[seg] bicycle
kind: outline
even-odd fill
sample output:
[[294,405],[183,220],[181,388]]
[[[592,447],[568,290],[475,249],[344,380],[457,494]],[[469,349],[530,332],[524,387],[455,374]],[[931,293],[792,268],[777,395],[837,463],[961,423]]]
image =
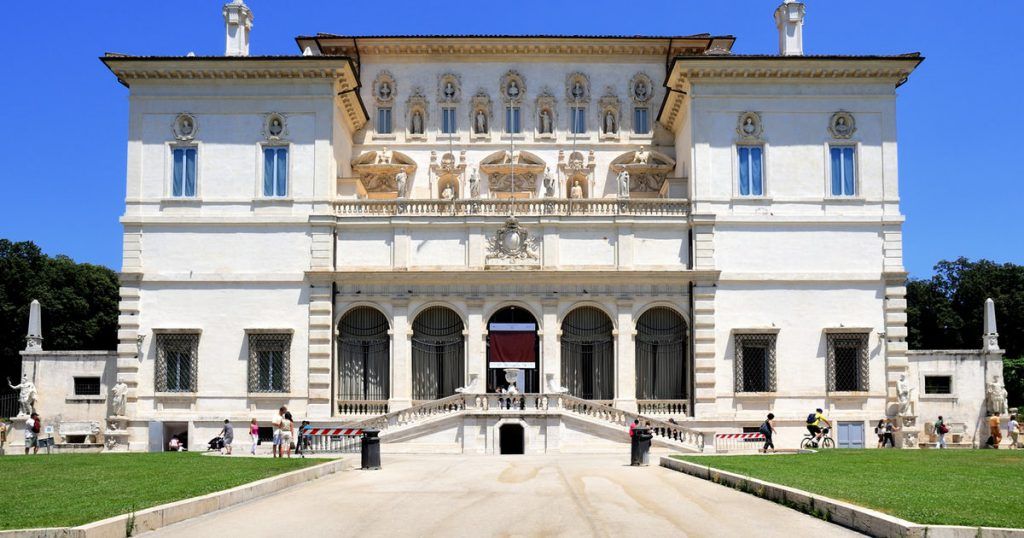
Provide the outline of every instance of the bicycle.
[[822,428],[822,437],[817,443],[814,435],[810,433],[805,434],[800,444],[800,449],[835,448],[835,443],[830,434],[830,427]]

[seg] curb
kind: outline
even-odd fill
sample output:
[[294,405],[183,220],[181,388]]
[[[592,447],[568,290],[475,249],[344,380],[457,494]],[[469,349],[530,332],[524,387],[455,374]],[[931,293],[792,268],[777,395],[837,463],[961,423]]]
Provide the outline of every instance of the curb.
[[134,513],[124,514],[74,527],[37,528],[0,531],[0,538],[125,538],[130,520],[133,520],[132,535],[136,535],[266,496],[288,488],[344,470],[345,462],[341,458],[320,464],[241,485],[230,489],[181,500],[140,510]]
[[662,467],[728,486],[815,516],[835,524],[873,536],[926,538],[1024,538],[1024,529],[918,524],[874,510],[793,488],[717,469],[707,466],[663,456],[659,461]]

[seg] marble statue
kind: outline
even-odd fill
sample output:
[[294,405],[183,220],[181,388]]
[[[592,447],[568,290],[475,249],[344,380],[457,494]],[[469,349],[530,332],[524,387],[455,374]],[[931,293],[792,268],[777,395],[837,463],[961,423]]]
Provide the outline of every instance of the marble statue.
[[29,380],[27,375],[23,375],[19,385],[12,385],[9,378],[7,379],[9,387],[14,390],[19,390],[19,400],[20,408],[18,416],[28,416],[35,412],[34,405],[37,399],[37,393],[35,385]]
[[187,117],[183,117],[180,123],[180,134],[183,136],[189,136],[193,133],[194,127],[191,119]]
[[742,129],[745,134],[749,135],[753,135],[756,130],[756,126],[755,126],[752,118],[748,116],[745,120]]
[[579,80],[577,80],[574,85],[571,93],[574,99],[577,101],[581,100],[584,96],[584,90]]
[[487,119],[485,113],[481,110],[477,109],[475,116],[475,130],[476,134],[483,134],[487,133]]
[[477,170],[473,169],[470,175],[469,182],[470,190],[470,194],[471,198],[478,198],[480,193],[479,192],[479,179]]
[[1000,376],[995,376],[992,381],[987,384],[986,389],[986,402],[988,410],[997,415],[1001,415],[1006,413],[1008,408],[1007,403],[1007,398],[1008,394],[1005,388]]
[[418,111],[413,113],[412,117],[411,126],[411,134],[423,134],[423,123],[422,114]]
[[898,415],[903,416],[907,414],[910,406],[910,397],[912,389],[906,379],[905,375],[901,374],[899,379],[896,384],[898,403]]
[[545,168],[545,171],[543,179],[543,183],[545,190],[545,197],[555,197],[555,180],[552,176],[549,168]]
[[387,147],[384,147],[382,151],[377,152],[376,157],[375,164],[391,164],[393,156],[393,152]]
[[841,116],[837,118],[834,129],[837,134],[841,136],[845,136],[850,130],[845,117]]
[[390,84],[387,82],[382,82],[379,87],[378,93],[381,100],[386,101],[390,98],[392,92]]
[[620,197],[625,198],[629,198],[630,177],[629,172],[623,169],[618,175],[617,179],[618,187],[618,193]]
[[454,99],[455,95],[455,89],[451,81],[448,81],[445,86],[444,91],[444,96],[446,100],[450,101]]
[[611,111],[607,111],[604,117],[604,134],[614,134],[616,131],[615,120],[614,115]]
[[576,180],[571,188],[570,199],[583,199],[583,191],[581,186],[578,180]]
[[126,405],[128,386],[123,382],[119,382],[113,386],[111,390],[112,414],[115,416],[125,416],[126,410]]
[[271,121],[268,130],[270,135],[274,136],[278,136],[282,134],[283,130],[283,126],[280,119],[275,117]]
[[507,89],[507,94],[510,99],[514,100],[518,98],[520,94],[520,91],[517,84],[515,80],[511,80]]
[[470,378],[470,382],[465,386],[456,388],[454,392],[461,393],[465,393],[472,394],[480,392],[479,389],[479,384],[480,378],[479,374],[469,374]]
[[647,165],[649,162],[649,153],[644,146],[640,146],[642,147],[634,153],[633,164],[638,164]]
[[547,383],[546,384],[547,392],[557,394],[564,393],[568,393],[568,388],[560,386],[555,382],[555,375],[551,373],[546,373],[546,379]]
[[634,94],[637,99],[641,101],[646,100],[648,93],[648,89],[646,84],[642,81],[638,81],[635,86],[634,90]]
[[406,185],[408,176],[404,169],[398,172],[395,177],[397,194],[397,197],[401,198],[405,197],[406,189]]
[[453,200],[455,196],[454,195],[454,190],[449,182],[443,189],[441,195],[442,199],[447,200]]
[[540,116],[540,133],[548,134],[552,132],[551,117],[550,112],[546,109],[542,109]]

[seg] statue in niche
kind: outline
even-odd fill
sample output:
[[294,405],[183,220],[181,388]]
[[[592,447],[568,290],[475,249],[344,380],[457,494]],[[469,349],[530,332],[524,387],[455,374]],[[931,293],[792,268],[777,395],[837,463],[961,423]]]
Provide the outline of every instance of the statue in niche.
[[271,119],[268,129],[269,134],[276,137],[281,135],[283,131],[283,126],[280,118],[275,117]]
[[412,114],[411,129],[411,134],[423,134],[423,120],[421,111],[417,111]]
[[513,100],[517,100],[520,94],[520,90],[515,80],[511,80],[507,89],[507,94],[510,99]]
[[649,153],[644,146],[640,146],[642,147],[634,153],[634,158],[632,163],[635,164],[647,165],[649,161]]
[[488,132],[487,121],[486,115],[482,109],[477,109],[475,116],[475,130],[476,134],[484,134]]
[[13,390],[18,390],[19,394],[18,398],[19,404],[19,417],[24,416],[29,416],[35,411],[34,406],[37,399],[37,391],[34,383],[30,381],[27,375],[23,375],[19,385],[12,385],[9,378],[7,380],[9,387]]
[[123,382],[118,382],[111,390],[112,412],[114,416],[123,416],[125,415],[128,386]]
[[390,99],[392,92],[392,90],[389,82],[385,81],[380,84],[378,91],[378,96],[382,101],[386,101]]
[[391,164],[393,155],[393,153],[388,147],[384,147],[381,151],[377,152],[375,162],[374,164]]
[[645,101],[648,96],[648,90],[647,86],[645,82],[641,80],[637,82],[634,88],[634,94],[637,100],[641,101]]
[[906,379],[905,375],[901,374],[899,379],[896,384],[898,404],[898,416],[905,416],[909,410],[910,404],[910,396],[912,389]]
[[541,109],[540,118],[540,133],[545,134],[550,134],[552,131],[552,126],[551,115],[548,109]]
[[469,182],[470,190],[470,194],[471,198],[479,198],[479,179],[477,170],[474,168],[470,175]]
[[618,189],[618,193],[620,197],[625,198],[629,198],[630,188],[630,176],[628,171],[622,170],[618,175],[617,179]]
[[191,136],[194,130],[194,126],[192,120],[187,116],[183,116],[180,122],[179,129],[181,136],[186,137]]
[[550,172],[550,168],[545,168],[543,183],[545,190],[545,197],[555,197],[555,180],[552,176]]
[[989,411],[997,415],[1001,415],[1007,412],[1007,392],[1001,380],[1001,376],[995,376],[992,382],[989,382],[986,387],[986,402]]
[[573,88],[571,92],[572,97],[578,102],[583,98],[585,93],[581,83],[578,79],[574,84]]
[[573,199],[583,199],[583,191],[581,186],[579,180],[575,180],[571,189],[570,198]]
[[395,179],[397,188],[397,197],[401,198],[405,197],[406,187],[408,176],[404,169],[399,171],[396,175]]
[[443,92],[444,96],[447,101],[451,101],[454,99],[456,91],[451,81],[447,81]]
[[751,116],[746,117],[743,125],[742,130],[746,135],[750,136],[755,135],[757,128]]
[[847,123],[846,118],[840,115],[836,120],[834,127],[834,131],[838,137],[844,137],[849,136],[850,132],[850,127]]
[[453,200],[455,196],[453,187],[449,182],[444,188],[441,194],[441,198],[449,201]]
[[610,110],[606,112],[604,118],[604,134],[615,134],[617,131],[615,119],[613,112]]

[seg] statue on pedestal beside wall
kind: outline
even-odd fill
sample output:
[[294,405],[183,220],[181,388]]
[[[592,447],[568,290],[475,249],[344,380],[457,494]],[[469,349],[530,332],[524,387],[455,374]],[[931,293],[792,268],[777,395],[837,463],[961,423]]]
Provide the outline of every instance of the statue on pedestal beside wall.
[[910,405],[910,397],[912,389],[906,379],[905,375],[901,374],[900,378],[896,384],[898,403],[898,412],[899,416],[903,416],[908,413]]
[[125,416],[128,386],[122,382],[118,382],[111,390],[112,415],[116,416]]
[[618,189],[618,196],[624,198],[628,198],[630,193],[630,179],[629,172],[623,169],[618,175],[617,179]]
[[555,197],[555,180],[552,176],[549,168],[545,168],[545,172],[543,180],[545,191],[545,197]]
[[405,170],[401,170],[396,174],[395,179],[397,187],[397,197],[401,198],[405,197],[406,193],[406,185],[408,176]]
[[423,134],[423,123],[422,114],[418,111],[413,113],[412,117],[411,126],[411,134]]
[[551,113],[546,109],[543,109],[540,114],[540,133],[545,134],[550,134],[552,131]]
[[604,118],[604,134],[614,134],[617,132],[614,115],[611,111],[606,111]]
[[479,192],[479,179],[477,170],[473,169],[470,175],[469,181],[470,193],[470,198],[478,198],[480,193]]
[[29,380],[27,375],[23,375],[20,385],[12,385],[9,378],[7,379],[9,387],[14,390],[19,390],[19,412],[18,416],[28,416],[35,412],[34,405],[37,399],[37,393],[35,385]]
[[1000,376],[995,376],[993,380],[986,385],[986,402],[988,410],[997,415],[1001,415],[1007,412],[1007,393]]
[[487,123],[487,119],[486,115],[483,110],[476,110],[474,126],[475,126],[475,134],[486,134],[488,131]]

